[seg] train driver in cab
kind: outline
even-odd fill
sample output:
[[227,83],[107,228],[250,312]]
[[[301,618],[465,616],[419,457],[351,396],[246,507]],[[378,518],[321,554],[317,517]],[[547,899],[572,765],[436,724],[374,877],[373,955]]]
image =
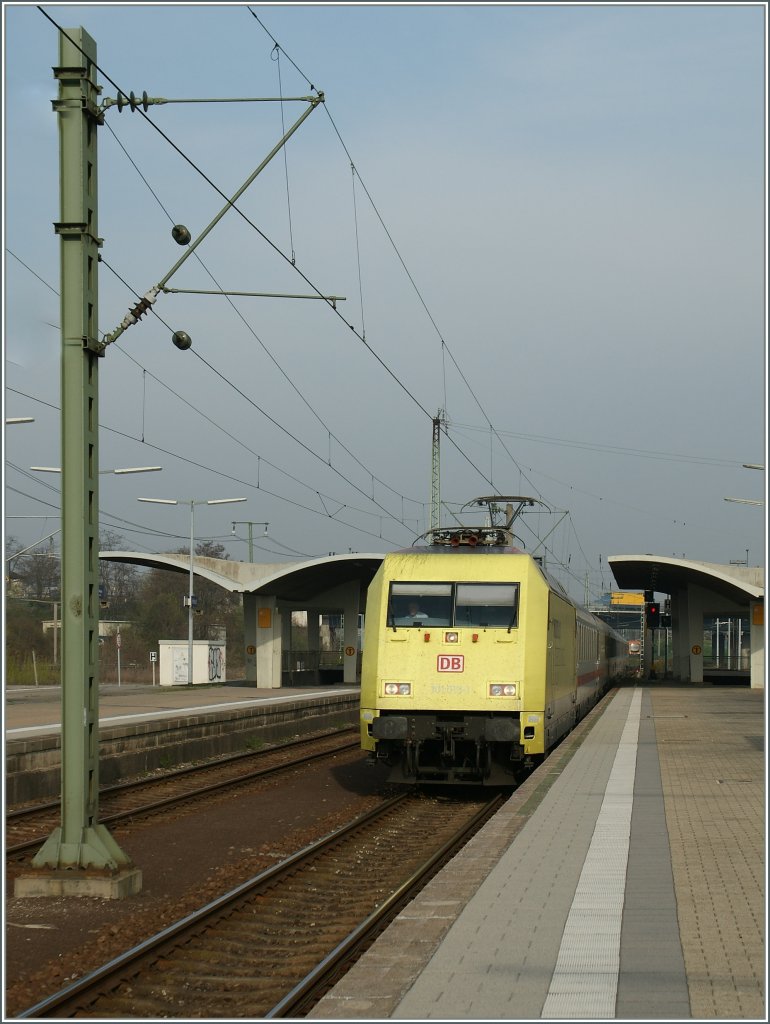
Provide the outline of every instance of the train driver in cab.
[[422,611],[417,601],[411,601],[408,606],[407,619],[413,621],[423,621],[428,618],[427,614]]

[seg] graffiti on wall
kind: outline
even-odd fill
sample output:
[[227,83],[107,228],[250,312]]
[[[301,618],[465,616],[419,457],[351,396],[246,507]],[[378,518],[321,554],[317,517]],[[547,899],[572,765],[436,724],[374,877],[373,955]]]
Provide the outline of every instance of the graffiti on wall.
[[223,681],[225,677],[225,648],[221,646],[209,646],[208,653],[208,664],[209,682]]

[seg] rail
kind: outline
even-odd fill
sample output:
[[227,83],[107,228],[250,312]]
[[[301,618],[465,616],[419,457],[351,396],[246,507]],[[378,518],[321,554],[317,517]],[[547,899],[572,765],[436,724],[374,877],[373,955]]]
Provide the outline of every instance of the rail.
[[[102,824],[111,824],[128,818],[134,819],[224,790],[229,790],[283,771],[358,747],[357,730],[345,729],[336,732],[305,738],[260,751],[249,751],[166,772],[160,775],[126,782],[100,790]],[[40,845],[56,823],[59,801],[49,802],[10,811],[6,814],[6,862],[24,855]],[[151,793],[160,794],[148,801],[147,795]]]
[[361,946],[371,928],[377,928],[420,888],[434,871],[497,809],[503,798],[454,802],[402,793],[198,909],[132,949],[19,1014],[21,1018],[95,1016],[99,1018],[212,1016],[233,1019],[285,1016],[314,998],[328,982],[329,970],[338,973]]

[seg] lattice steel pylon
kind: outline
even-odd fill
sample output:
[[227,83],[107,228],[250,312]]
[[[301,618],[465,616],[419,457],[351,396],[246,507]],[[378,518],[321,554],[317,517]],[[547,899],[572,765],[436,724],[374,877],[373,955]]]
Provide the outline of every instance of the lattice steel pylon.
[[446,415],[444,409],[439,409],[437,414],[432,421],[432,458],[430,526],[431,530],[438,529],[440,525],[440,504],[441,500],[440,485],[440,435],[442,425],[446,425]]

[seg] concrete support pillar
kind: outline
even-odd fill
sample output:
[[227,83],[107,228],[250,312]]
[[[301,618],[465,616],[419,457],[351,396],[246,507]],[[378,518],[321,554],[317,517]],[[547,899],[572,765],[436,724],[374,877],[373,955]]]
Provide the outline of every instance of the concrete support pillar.
[[[244,593],[243,598],[245,659],[245,680],[261,688],[281,688],[282,624],[284,617],[278,609],[276,598],[260,594]],[[285,618],[291,620],[288,612]]]
[[[258,688],[280,688],[281,684],[282,625],[283,617],[277,606],[277,598],[259,595],[257,606],[256,651],[256,684]],[[286,614],[290,621],[290,613]]]
[[699,588],[689,587],[687,593],[687,607],[686,632],[689,651],[689,681],[693,683],[703,683],[703,627],[704,615],[702,593]]
[[749,606],[750,624],[750,687],[764,689],[765,655],[764,642],[764,601],[751,601]]
[[259,598],[256,594],[245,592],[243,596],[244,652],[245,678],[248,683],[257,685],[257,606]]
[[358,582],[347,587],[343,608],[344,622],[343,669],[343,680],[345,684],[355,685],[359,682],[358,675],[359,652],[358,647],[358,623],[360,590]]
[[307,646],[309,652],[320,652],[321,645],[320,636],[320,618],[321,612],[317,609],[311,608],[307,610]]
[[690,645],[688,627],[688,606],[687,591],[681,590],[671,596],[672,636],[672,675],[675,680],[684,680],[689,679],[690,665]]
[[[283,672],[285,668],[292,672],[296,669],[296,660],[293,643],[293,613],[297,610],[290,607],[284,607],[281,611],[281,681],[283,681]],[[287,661],[283,662],[283,651],[287,651]],[[292,658],[295,660],[290,663],[288,658]]]

